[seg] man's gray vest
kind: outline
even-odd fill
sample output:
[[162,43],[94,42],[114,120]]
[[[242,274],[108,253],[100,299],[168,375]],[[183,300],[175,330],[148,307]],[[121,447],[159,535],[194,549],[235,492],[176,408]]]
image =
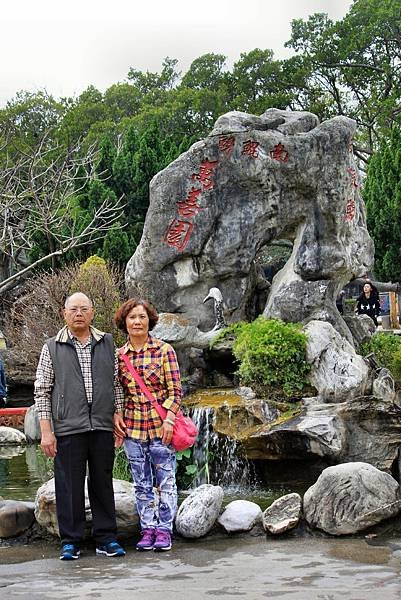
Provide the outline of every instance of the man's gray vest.
[[54,374],[54,383],[51,397],[53,426],[55,435],[60,436],[96,430],[106,430],[113,431],[114,403],[114,345],[112,336],[108,333],[96,340],[92,334],[91,343],[93,400],[92,404],[88,404],[83,377],[76,350],[70,337],[65,341],[56,340],[57,336],[46,341],[53,364]]

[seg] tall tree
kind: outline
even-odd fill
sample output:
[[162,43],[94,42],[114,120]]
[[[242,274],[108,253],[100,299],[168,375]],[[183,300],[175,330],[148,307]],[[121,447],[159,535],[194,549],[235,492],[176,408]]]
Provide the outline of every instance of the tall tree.
[[388,139],[382,141],[379,150],[372,158],[369,164],[367,177],[363,193],[367,209],[368,227],[375,243],[375,271],[382,280],[401,281],[401,134],[398,126],[394,126]]
[[273,50],[261,50],[257,48],[249,53],[241,53],[239,61],[234,64],[231,83],[232,87],[232,108],[258,114],[262,114],[269,106],[283,109],[287,108],[292,97],[290,89],[283,85],[284,81],[282,74],[283,63],[274,59]]
[[355,145],[356,154],[363,162],[368,163],[370,157],[380,140],[396,120],[401,110],[401,5],[399,0],[354,0],[349,12],[342,20],[335,23],[322,13],[310,16],[308,20],[294,20],[292,26],[292,37],[286,45],[299,52],[301,60],[297,65],[305,74],[305,96],[311,89],[316,99],[316,91],[320,91],[322,104],[325,108],[325,116],[340,114],[354,118],[359,126],[359,143]]

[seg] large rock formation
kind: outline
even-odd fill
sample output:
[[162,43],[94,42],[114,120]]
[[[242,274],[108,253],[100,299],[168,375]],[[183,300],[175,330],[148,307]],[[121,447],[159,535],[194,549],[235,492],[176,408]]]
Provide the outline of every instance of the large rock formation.
[[150,203],[141,242],[125,270],[128,290],[138,289],[156,304],[159,310],[181,314],[203,330],[213,327],[213,312],[201,302],[210,288],[217,285],[221,289],[230,321],[254,317],[260,289],[264,287],[254,261],[257,252],[263,245],[280,238],[294,240],[293,252],[285,267],[275,276],[264,314],[268,317],[279,317],[288,322],[315,319],[329,321],[351,341],[350,333],[335,307],[335,296],[345,282],[368,271],[373,259],[373,245],[366,228],[364,207],[360,199],[358,178],[352,151],[352,138],[355,131],[355,122],[345,117],[337,117],[319,124],[316,116],[310,113],[270,109],[259,117],[238,112],[231,112],[219,118],[209,136],[196,144],[153,178],[150,187]]
[[279,403],[244,394],[240,391],[216,390],[209,392],[199,392],[187,398],[187,407],[214,411],[209,419],[213,424],[214,432],[240,442],[247,458],[263,462],[266,469],[270,466],[282,464],[282,475],[291,463],[294,475],[299,472],[301,464],[308,464],[309,471],[313,463],[325,466],[339,463],[359,461],[369,462],[377,468],[401,478],[400,446],[401,442],[401,407],[396,404],[390,394],[379,396],[361,396],[348,401],[330,403],[317,397],[306,398],[296,405]]

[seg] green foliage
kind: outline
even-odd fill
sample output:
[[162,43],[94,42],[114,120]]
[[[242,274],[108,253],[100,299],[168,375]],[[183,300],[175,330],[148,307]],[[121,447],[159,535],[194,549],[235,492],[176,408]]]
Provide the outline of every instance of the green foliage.
[[376,359],[379,365],[390,370],[395,380],[399,383],[401,382],[401,339],[396,335],[392,335],[381,333],[377,333],[371,337],[369,341],[359,346],[359,351],[362,356],[365,356],[370,353],[374,353]]
[[310,370],[310,366],[306,361],[306,351],[307,335],[303,333],[299,324],[285,323],[280,320],[268,320],[263,317],[259,317],[251,323],[236,323],[223,332],[223,336],[234,336],[233,352],[239,363],[238,373],[242,382],[253,387],[261,393],[276,396],[284,395],[290,398],[300,397],[308,383],[307,376]]
[[115,223],[111,229],[107,233],[103,243],[103,249],[102,254],[104,259],[119,265],[123,269],[131,256],[131,252],[127,232],[123,230],[120,223]]
[[394,378],[397,383],[401,383],[401,343],[399,347],[394,353],[390,369],[392,373]]
[[85,263],[80,266],[77,274],[71,283],[69,293],[80,292],[84,293],[92,300],[95,311],[94,324],[100,330],[113,333],[118,339],[116,341],[117,345],[121,341],[118,337],[113,318],[116,310],[121,302],[118,277],[118,272],[107,265],[104,259],[96,255],[88,258]]
[[192,447],[187,449],[176,453],[177,467],[176,477],[177,481],[177,485],[179,489],[188,489],[191,485],[195,478],[197,474],[197,466],[193,462],[192,451]]
[[[359,140],[370,152],[374,149],[381,136],[396,120],[401,97],[399,70],[401,40],[399,24],[400,20],[400,6],[398,1],[390,0],[354,0],[348,13],[342,20],[335,23],[324,14],[313,14],[306,20],[294,20],[292,24],[292,35],[287,45],[299,53],[298,74],[305,82],[304,89],[300,88],[299,101],[307,103],[310,107],[320,101],[323,109],[321,116],[326,118],[335,114],[343,114],[356,119],[359,127]],[[368,154],[357,153],[368,163]]]
[[364,186],[363,195],[366,203],[368,227],[375,243],[375,271],[382,280],[401,281],[401,135],[398,127],[394,126],[391,131],[389,138],[385,138],[382,142],[379,150],[372,158],[369,165],[367,178]]
[[121,446],[120,448],[116,449],[115,454],[113,470],[113,478],[119,479],[127,481],[132,482],[132,477],[130,468],[129,463],[127,458],[123,447]]

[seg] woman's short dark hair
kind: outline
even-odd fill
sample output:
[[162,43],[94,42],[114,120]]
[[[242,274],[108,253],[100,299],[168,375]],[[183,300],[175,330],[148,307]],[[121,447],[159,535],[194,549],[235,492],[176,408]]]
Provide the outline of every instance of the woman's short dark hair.
[[159,318],[158,314],[155,308],[148,301],[140,299],[135,298],[131,298],[123,303],[117,310],[114,317],[114,320],[118,328],[127,334],[126,323],[126,319],[128,315],[132,309],[138,306],[143,306],[147,313],[149,320],[149,330],[153,329],[157,323]]

